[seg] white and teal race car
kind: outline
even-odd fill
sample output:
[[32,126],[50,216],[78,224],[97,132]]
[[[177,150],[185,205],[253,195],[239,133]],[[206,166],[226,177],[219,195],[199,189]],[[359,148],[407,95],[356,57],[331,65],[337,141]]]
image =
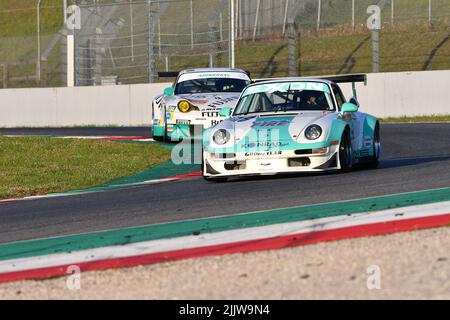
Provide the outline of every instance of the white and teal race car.
[[[283,173],[314,172],[333,170],[350,171],[355,164],[363,164],[370,167],[378,167],[381,147],[380,140],[380,125],[376,117],[358,111],[359,105],[356,99],[355,82],[366,82],[366,75],[351,75],[315,79],[299,78],[275,79],[252,84],[245,88],[234,110],[223,108],[220,112],[221,116],[229,116],[225,121],[204,131],[203,146],[202,169],[204,178],[208,180],[225,180],[228,176],[263,175]],[[354,96],[348,103],[337,83],[353,82]]]
[[242,91],[251,81],[247,72],[240,69],[216,68],[205,68],[201,69],[191,69],[182,71],[179,73],[161,73],[162,76],[173,76],[178,77],[172,87],[165,89],[164,93],[153,100],[153,136],[155,140],[164,141],[178,141],[188,138],[197,137],[201,139],[204,128],[208,128],[217,124],[225,118],[219,115],[221,109],[225,106],[233,108],[235,105]]

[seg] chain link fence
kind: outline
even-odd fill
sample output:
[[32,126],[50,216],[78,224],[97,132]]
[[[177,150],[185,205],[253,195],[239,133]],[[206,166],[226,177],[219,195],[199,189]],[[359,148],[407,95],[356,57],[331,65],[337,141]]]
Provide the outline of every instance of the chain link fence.
[[[379,5],[382,9],[383,28],[380,33],[380,71],[431,70],[450,68],[450,0],[234,0],[234,26],[236,66],[251,71],[253,78],[284,76],[289,75],[289,65],[299,75],[314,75],[372,71],[372,55],[370,35],[366,25],[368,5]],[[81,13],[81,28],[74,31],[75,41],[75,85],[82,86],[142,83],[168,80],[158,78],[157,72],[197,67],[229,67],[231,62],[231,0],[67,0],[67,5],[78,5]],[[66,35],[71,32],[64,27],[64,0],[17,0],[0,2],[0,87],[65,86],[67,78],[67,50]],[[289,21],[295,22],[294,35],[288,47]]]

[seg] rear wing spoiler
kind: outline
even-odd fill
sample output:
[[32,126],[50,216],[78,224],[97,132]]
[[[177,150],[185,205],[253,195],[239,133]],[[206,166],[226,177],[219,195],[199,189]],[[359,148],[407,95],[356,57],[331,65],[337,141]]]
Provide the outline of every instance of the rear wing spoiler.
[[365,74],[352,74],[348,75],[344,75],[328,76],[322,77],[322,79],[328,80],[338,84],[339,83],[352,83],[352,91],[353,97],[357,102],[357,98],[356,83],[360,83],[363,82],[365,87],[367,84],[367,75]]
[[[337,84],[342,83],[352,83],[352,89],[353,97],[357,100],[356,85],[354,84],[363,82],[365,86],[366,84],[367,86],[367,75],[365,74],[350,74],[346,75],[342,75],[326,76],[302,77],[298,77],[297,79],[319,79],[331,81]],[[257,79],[259,80],[254,80],[253,83],[272,80],[277,80],[275,79]]]
[[[292,78],[299,79],[315,79],[328,80],[337,83],[355,83],[364,82],[364,85],[368,84],[367,83],[367,75],[365,74],[351,74],[347,75],[342,75],[326,76],[322,76],[300,77],[294,77]],[[276,80],[277,78],[266,78],[262,79],[259,79],[253,80],[253,83],[261,82],[265,81]],[[291,79],[289,78],[279,78],[280,79]]]
[[355,83],[364,82],[364,85],[367,85],[367,75],[365,74],[351,74],[349,75],[343,75],[329,76],[317,77],[320,79],[328,80],[337,83]]
[[169,71],[167,72],[158,72],[158,77],[161,78],[174,78],[178,77],[178,76],[180,72],[177,72]]

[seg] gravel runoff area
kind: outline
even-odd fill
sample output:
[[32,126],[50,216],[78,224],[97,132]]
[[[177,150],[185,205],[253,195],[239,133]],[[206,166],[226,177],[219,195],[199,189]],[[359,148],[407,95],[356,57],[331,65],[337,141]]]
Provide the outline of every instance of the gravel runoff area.
[[40,281],[27,281],[0,285],[0,299],[433,299],[450,299],[450,228],[441,228],[380,236],[345,240],[334,242],[262,252],[255,252],[189,260],[117,270],[111,270],[81,274],[81,290],[71,290],[67,289],[67,278],[58,278]]

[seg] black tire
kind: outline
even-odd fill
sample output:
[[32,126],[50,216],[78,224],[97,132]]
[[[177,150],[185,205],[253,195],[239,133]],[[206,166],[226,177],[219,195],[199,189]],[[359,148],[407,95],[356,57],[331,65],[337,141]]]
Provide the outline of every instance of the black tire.
[[378,167],[379,165],[379,158],[381,150],[380,135],[380,131],[378,123],[377,125],[374,132],[373,143],[373,151],[374,155],[370,157],[369,161],[367,162],[366,167],[370,169],[374,169]]
[[353,164],[352,149],[351,145],[350,136],[347,130],[345,130],[341,138],[341,141],[339,147],[339,160],[341,168],[341,172],[347,172],[351,171]]

